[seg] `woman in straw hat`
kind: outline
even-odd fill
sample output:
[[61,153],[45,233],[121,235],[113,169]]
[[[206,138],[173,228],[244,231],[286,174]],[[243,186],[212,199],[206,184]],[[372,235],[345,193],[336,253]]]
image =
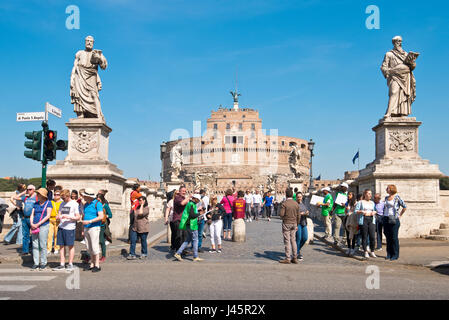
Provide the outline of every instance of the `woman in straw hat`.
[[49,220],[52,209],[52,203],[48,199],[48,192],[46,188],[41,188],[36,191],[38,200],[34,205],[30,218],[32,245],[33,260],[34,264],[31,270],[36,270],[38,267],[41,271],[45,269],[47,264],[47,243],[49,227]]

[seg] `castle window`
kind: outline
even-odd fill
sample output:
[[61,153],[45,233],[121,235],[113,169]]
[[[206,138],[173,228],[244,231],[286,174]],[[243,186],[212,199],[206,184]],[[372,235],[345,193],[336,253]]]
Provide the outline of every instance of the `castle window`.
[[214,124],[214,128],[213,126],[214,130],[216,130],[218,129],[218,124]]
[[285,141],[283,141],[281,142],[282,146],[285,146]]
[[251,130],[255,131],[253,130],[255,130],[255,125],[253,122],[251,125]]
[[243,124],[241,123],[239,123],[239,130],[242,131],[243,129]]
[[226,130],[230,130],[230,123],[227,123],[226,126]]

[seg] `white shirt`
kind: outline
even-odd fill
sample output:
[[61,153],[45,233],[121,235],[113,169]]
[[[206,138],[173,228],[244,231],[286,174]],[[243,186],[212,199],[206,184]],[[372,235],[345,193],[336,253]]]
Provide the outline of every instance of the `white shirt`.
[[245,194],[244,199],[246,202],[246,204],[252,204],[253,200],[253,195],[251,194]]
[[[76,200],[71,200],[68,202],[62,202],[59,209],[59,214],[62,215],[68,215],[72,218],[76,218],[75,217],[78,212],[79,215],[79,205]],[[61,228],[65,230],[75,230],[76,228],[76,221],[75,221],[68,219],[61,219],[61,221],[59,225],[59,228]]]
[[260,194],[254,194],[253,199],[253,204],[261,204],[262,202],[262,198]]
[[204,205],[203,207],[206,211],[207,209],[210,201],[208,196],[204,196],[202,199],[203,205]]
[[388,199],[385,203],[385,207],[387,208],[387,216],[394,216],[394,199],[390,201]]

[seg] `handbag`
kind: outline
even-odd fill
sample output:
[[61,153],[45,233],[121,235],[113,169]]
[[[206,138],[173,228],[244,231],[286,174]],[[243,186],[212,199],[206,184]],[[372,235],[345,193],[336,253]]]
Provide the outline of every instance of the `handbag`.
[[[48,199],[45,204],[44,209],[42,211],[41,216],[39,220],[39,222],[41,221],[43,217],[48,204]],[[40,228],[39,227],[35,229],[32,229],[31,232],[33,234],[38,234],[40,232]]]
[[389,215],[388,218],[388,224],[393,225],[395,225],[397,222],[397,220],[394,215]]

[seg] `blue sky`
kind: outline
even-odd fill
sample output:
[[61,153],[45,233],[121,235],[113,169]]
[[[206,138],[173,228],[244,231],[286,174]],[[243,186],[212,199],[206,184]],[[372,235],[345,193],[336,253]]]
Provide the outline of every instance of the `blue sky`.
[[[316,140],[314,175],[329,179],[342,177],[344,171],[358,169],[350,161],[360,147],[360,167],[372,161],[375,155],[373,127],[384,114],[388,98],[386,82],[379,69],[383,56],[392,47],[391,37],[402,35],[404,50],[420,52],[415,73],[417,84],[417,98],[412,107],[413,116],[423,123],[420,129],[420,156],[438,165],[445,174],[449,173],[448,129],[449,65],[447,61],[449,50],[449,4],[444,1],[421,2],[399,1],[359,1],[177,0],[139,1],[135,0],[71,1],[1,1],[0,5],[0,71],[0,124],[5,134],[1,142],[3,155],[0,159],[0,176],[40,177],[40,164],[23,156],[24,131],[41,129],[38,122],[15,122],[15,112],[43,111],[46,100],[63,110],[63,119],[50,116],[50,127],[57,129],[59,139],[67,136],[66,121],[75,116],[69,97],[69,81],[75,53],[84,47],[84,38],[89,34],[95,36],[95,48],[102,49],[109,62],[108,70],[100,71],[104,89],[101,93],[102,108],[108,124],[113,130],[110,136],[109,159],[121,169],[126,177],[158,180],[160,171],[159,148],[161,141],[168,140],[173,129],[184,128],[192,132],[192,122],[199,119],[205,128],[211,110],[221,105],[231,107],[232,101],[229,91],[234,88],[237,67],[241,106],[259,109],[264,129],[279,129],[280,135]],[[80,10],[80,30],[68,30],[65,26],[67,5],[77,5]],[[380,30],[368,30],[365,25],[367,6],[373,4],[380,8]],[[57,160],[62,160],[66,153],[60,153]]]

